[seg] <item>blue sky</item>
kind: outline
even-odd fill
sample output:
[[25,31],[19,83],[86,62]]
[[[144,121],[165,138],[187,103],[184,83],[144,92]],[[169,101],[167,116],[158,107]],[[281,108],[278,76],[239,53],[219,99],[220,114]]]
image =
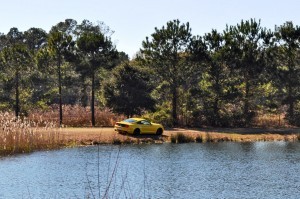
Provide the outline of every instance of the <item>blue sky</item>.
[[227,25],[235,25],[243,19],[247,20],[251,18],[261,19],[262,26],[273,29],[275,25],[281,25],[287,21],[293,21],[295,25],[300,25],[300,0],[253,0],[249,1],[239,0],[139,0],[35,0],[22,0],[6,1],[2,0],[0,4],[0,32],[6,34],[11,27],[16,27],[21,31],[25,31],[32,27],[41,28],[49,32],[51,27],[59,22],[69,18],[76,19],[80,24],[83,19],[87,19],[93,22],[102,21],[114,31],[112,38],[119,51],[123,51],[131,57],[141,48],[141,44],[145,37],[151,35],[156,27],[160,28],[170,20],[177,19],[184,23],[189,22],[194,35],[203,35],[214,28],[222,32]]

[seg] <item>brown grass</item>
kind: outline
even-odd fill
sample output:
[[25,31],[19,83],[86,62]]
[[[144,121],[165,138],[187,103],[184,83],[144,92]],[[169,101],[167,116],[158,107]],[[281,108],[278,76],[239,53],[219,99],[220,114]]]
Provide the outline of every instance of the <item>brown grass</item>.
[[[119,134],[111,128],[104,127],[92,128],[83,127],[85,128],[71,127],[57,128],[58,112],[52,109],[40,113],[37,111],[33,111],[28,118],[15,118],[12,113],[0,113],[0,156],[20,153],[31,152],[37,150],[46,150],[55,148],[85,145],[106,144],[130,144],[153,143],[174,142],[172,143],[205,142],[222,142],[227,141],[244,142],[267,141],[300,141],[300,128],[283,128],[279,129],[265,128],[209,128],[192,130],[184,129],[174,129],[166,130],[162,136],[145,135],[137,136]],[[64,108],[64,122],[72,126],[89,126],[89,119],[90,114],[89,110],[78,106],[68,106]],[[117,117],[108,110],[96,110],[98,126],[112,126],[117,121],[124,118]]]
[[266,130],[265,134],[263,129],[256,129],[256,131],[252,130],[250,134],[248,129],[234,129],[233,128],[234,132],[229,132],[230,129],[227,129],[222,132],[221,129],[203,129],[197,130],[179,129],[175,129],[165,130],[162,136],[148,135],[133,136],[126,134],[120,134],[115,132],[113,128],[62,128],[60,131],[60,136],[64,138],[63,142],[75,143],[75,145],[82,145],[105,144],[130,144],[153,143],[162,143],[167,142],[178,143],[199,142],[197,143],[206,142],[245,142],[268,141],[298,141],[300,138],[298,131],[300,132],[300,129],[286,129],[285,131],[270,133]]
[[296,141],[300,141],[300,129],[296,128],[276,129],[250,129],[246,128],[242,129],[235,129],[211,128],[209,129],[200,129],[196,130],[180,129],[174,129],[164,132],[166,142],[171,142],[175,143],[176,142],[171,140],[175,138],[180,134],[184,134],[187,137],[189,137],[190,142],[199,142],[197,143],[206,142],[245,142],[268,141],[289,141],[293,142]]
[[253,122],[254,126],[260,127],[263,128],[276,128],[291,127],[285,119],[285,114],[260,114],[254,118]]
[[[90,107],[84,107],[77,105],[71,106],[73,105],[64,105],[63,108],[63,125],[66,127],[90,127],[91,125],[91,112]],[[119,116],[113,113],[107,108],[100,109],[100,108],[95,107],[95,114],[96,126],[113,126],[116,122],[124,119],[124,116]],[[57,105],[54,105],[45,110],[36,109],[31,111],[29,115],[29,119],[35,121],[37,121],[41,119],[43,120],[50,121],[54,122],[58,124],[59,118],[59,109]]]
[[171,139],[170,137],[172,143],[186,143],[195,142],[195,138],[189,134],[185,134],[181,132],[177,132],[179,133],[173,134],[171,135]]
[[[91,112],[90,107],[83,107],[79,105],[63,105],[63,123],[65,127],[91,127]],[[258,113],[256,117],[254,118],[253,123],[253,127],[268,128],[284,128],[291,127],[285,119],[285,114]],[[37,122],[38,120],[50,121],[58,123],[59,119],[59,110],[58,105],[53,105],[45,109],[35,109],[30,111],[28,117],[29,119]],[[118,121],[125,119],[125,116],[119,115],[113,113],[107,108],[103,108],[95,107],[95,112],[96,126],[103,126],[107,127],[112,126]]]
[[59,147],[61,138],[59,133],[54,123],[41,120],[37,122],[32,121],[27,118],[15,118],[12,114],[5,112],[7,113],[0,113],[0,155],[8,155],[18,153],[24,153],[44,149],[51,149]]
[[72,144],[70,143],[72,143],[77,146],[80,145],[87,145],[108,144],[130,144],[153,143],[160,143],[164,141],[156,136],[150,135],[131,136],[133,135],[120,134],[116,132],[113,128],[103,127],[99,127],[97,128],[62,128],[60,129],[60,133],[62,138],[62,142],[67,146]]

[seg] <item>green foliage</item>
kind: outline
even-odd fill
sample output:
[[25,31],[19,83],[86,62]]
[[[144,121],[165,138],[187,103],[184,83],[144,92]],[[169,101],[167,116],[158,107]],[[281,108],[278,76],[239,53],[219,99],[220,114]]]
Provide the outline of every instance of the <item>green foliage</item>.
[[62,98],[62,80],[61,67],[64,62],[68,59],[75,44],[72,37],[70,30],[72,30],[73,26],[69,23],[69,19],[64,22],[59,23],[51,29],[48,39],[48,49],[51,54],[56,62],[57,69],[56,69],[58,76],[58,91],[59,105],[60,125],[61,127],[63,122],[62,103],[63,105]]
[[144,116],[167,126],[179,125],[184,126],[250,126],[256,117],[269,113],[284,115],[291,125],[299,125],[300,91],[299,87],[300,67],[300,28],[291,22],[287,22],[275,28],[273,32],[261,26],[260,22],[253,19],[242,21],[238,24],[226,27],[224,31],[220,32],[213,30],[201,37],[192,35],[189,23],[182,23],[178,20],[169,21],[162,28],[155,28],[153,33],[142,42],[142,48],[136,59],[127,64],[128,57],[123,51],[118,53],[110,37],[113,32],[103,22],[95,23],[85,20],[79,25],[74,19],[67,19],[52,27],[48,33],[39,28],[31,28],[24,32],[12,27],[7,34],[0,33],[0,110],[15,110],[16,115],[21,114],[25,115],[34,107],[45,109],[50,105],[60,104],[60,122],[62,123],[62,104],[74,105],[80,104],[84,107],[91,105],[92,123],[95,124],[93,117],[95,113],[94,107],[103,108],[108,105],[116,112],[130,116],[135,114]]
[[212,32],[205,35],[204,39],[209,51],[207,54],[207,58],[205,70],[205,74],[200,84],[202,96],[205,100],[206,107],[205,114],[209,124],[215,126],[222,126],[223,120],[221,113],[221,109],[229,98],[228,92],[229,88],[228,87],[232,82],[230,77],[230,71],[228,66],[225,62],[226,52],[225,48],[224,35],[220,33],[213,29]]
[[300,56],[299,52],[300,44],[300,26],[294,26],[292,22],[288,22],[276,28],[275,34],[277,39],[277,43],[279,46],[275,51],[277,56],[276,63],[277,70],[275,70],[272,72],[275,82],[279,88],[280,92],[282,96],[282,104],[286,104],[289,106],[288,113],[288,120],[293,124],[298,123],[294,121],[299,119],[298,113],[294,113],[296,105],[299,103],[300,95],[299,89],[300,73]]
[[104,35],[108,32],[103,31],[103,24],[94,25],[85,19],[80,26],[78,26],[77,30],[80,34],[77,39],[76,42],[77,49],[76,50],[78,56],[76,62],[77,67],[77,71],[81,74],[83,78],[91,78],[91,98],[92,122],[92,126],[95,126],[95,101],[96,79],[96,74],[100,68],[109,68],[113,67],[115,63],[112,59],[117,59],[118,54],[114,46],[111,41],[110,37]]
[[[6,41],[6,45],[1,49],[0,54],[0,60],[2,72],[4,72],[6,76],[4,78],[4,86],[7,90],[6,92],[11,93],[5,96],[4,99],[9,100],[9,104],[13,102],[15,112],[15,116],[19,116],[20,112],[20,101],[26,104],[27,94],[21,90],[27,90],[25,84],[28,85],[26,81],[28,80],[28,72],[30,68],[31,57],[29,52],[26,46],[23,41],[23,33],[19,32],[17,28],[12,28],[5,38],[2,39]],[[9,87],[7,87],[5,87],[9,85],[6,83],[10,83]]]
[[80,74],[91,78],[100,68],[110,68],[114,66],[112,59],[118,59],[118,54],[115,47],[111,41],[110,37],[105,35],[109,31],[107,27],[103,28],[104,24],[94,24],[86,20],[85,20],[76,28],[77,34],[80,33],[77,37],[76,44],[77,47],[76,52],[77,56],[78,56],[76,61],[77,69]]
[[56,57],[57,61],[58,62],[62,61],[65,52],[66,54],[74,44],[74,43],[72,40],[72,36],[58,30],[55,30],[51,32],[48,39],[48,43],[49,49],[53,56]]
[[47,33],[43,30],[39,28],[30,28],[30,29],[24,32],[24,36],[25,42],[29,50],[33,53],[39,50],[46,45],[47,39]]
[[161,82],[166,81],[168,84],[168,90],[170,93],[172,104],[172,113],[173,125],[177,125],[178,121],[177,111],[178,107],[177,103],[178,101],[178,88],[193,80],[188,79],[191,78],[198,74],[198,68],[196,64],[191,64],[189,58],[189,53],[192,45],[192,38],[191,29],[189,23],[181,24],[179,20],[168,21],[166,27],[164,25],[161,29],[155,28],[155,32],[151,36],[150,40],[147,36],[145,41],[143,41],[142,46],[140,59],[149,67],[156,73],[154,78],[156,82]]
[[155,110],[155,112],[148,112],[142,116],[145,118],[147,118],[151,121],[154,121],[162,124],[166,127],[171,127],[173,124],[171,114],[171,104],[167,102],[164,102],[164,103],[160,105],[156,105]]
[[104,96],[106,100],[107,106],[111,108],[113,112],[126,115],[128,117],[135,115],[141,115],[144,110],[153,110],[155,102],[150,95],[151,91],[153,90],[153,86],[148,84],[150,78],[147,72],[127,62],[126,62],[116,68],[112,72],[112,77],[109,81],[104,84]]
[[226,61],[234,75],[238,77],[239,83],[243,87],[240,87],[240,93],[242,93],[243,109],[243,114],[245,125],[249,125],[251,123],[252,117],[255,111],[255,106],[252,102],[254,99],[254,88],[261,82],[265,81],[264,70],[265,72],[266,63],[264,57],[265,53],[265,49],[269,46],[273,33],[269,30],[267,30],[260,25],[260,21],[256,23],[256,20],[252,19],[248,21],[243,21],[235,26],[230,26],[226,28],[225,35],[225,49],[227,52]]

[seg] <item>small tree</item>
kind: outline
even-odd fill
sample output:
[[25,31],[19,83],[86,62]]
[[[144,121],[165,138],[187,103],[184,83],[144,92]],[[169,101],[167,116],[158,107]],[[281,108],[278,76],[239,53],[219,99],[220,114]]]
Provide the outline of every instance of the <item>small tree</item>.
[[72,39],[72,37],[69,31],[72,27],[68,28],[70,20],[66,20],[65,24],[62,22],[53,27],[52,28],[49,34],[48,41],[48,46],[53,56],[56,61],[57,66],[58,82],[58,87],[59,93],[58,91],[59,101],[59,123],[61,127],[63,122],[62,100],[62,81],[61,68],[62,64],[65,60],[66,55],[67,56],[74,45],[74,43]]
[[25,77],[29,67],[30,57],[29,51],[23,41],[24,36],[22,32],[21,32],[16,28],[12,28],[6,36],[2,38],[2,42],[3,41],[0,53],[0,60],[3,70],[6,74],[6,80],[12,80],[15,91],[14,93],[15,97],[14,107],[15,111],[15,116],[18,117],[20,112],[20,88],[21,80]]
[[111,108],[113,112],[126,115],[127,117],[131,117],[134,115],[141,115],[144,110],[153,110],[154,108],[155,102],[150,95],[153,89],[153,86],[149,84],[150,77],[148,72],[133,65],[127,62],[114,69],[112,73],[112,77],[109,81],[104,84],[104,96],[106,100],[107,106]]
[[91,112],[92,126],[95,126],[95,101],[96,79],[96,75],[98,71],[102,68],[108,68],[115,64],[113,61],[118,55],[116,50],[109,37],[104,34],[110,31],[106,29],[104,30],[103,24],[95,25],[85,19],[80,26],[79,24],[77,31],[79,35],[76,41],[77,47],[77,52],[78,58],[77,69],[83,77],[87,77],[91,79]]
[[215,30],[212,30],[211,33],[207,33],[204,37],[205,43],[207,45],[208,49],[205,71],[206,75],[206,81],[208,81],[208,85],[206,91],[202,90],[205,101],[208,105],[206,112],[208,110],[207,116],[209,120],[210,124],[220,126],[218,125],[222,125],[220,110],[225,101],[226,95],[226,90],[230,90],[227,88],[229,79],[229,73],[227,65],[225,63],[224,54],[224,35],[220,33]]
[[278,50],[276,62],[277,68],[274,78],[276,78],[277,85],[284,94],[285,96],[281,102],[288,105],[288,118],[293,125],[299,119],[295,118],[295,105],[299,102],[300,96],[299,88],[300,74],[300,56],[299,52],[300,46],[300,26],[294,26],[292,22],[286,22],[286,23],[276,28],[275,34],[277,39],[277,43],[279,47],[276,49]]
[[167,25],[162,27],[161,29],[155,28],[155,32],[151,36],[150,40],[147,36],[145,41],[143,41],[142,45],[141,54],[139,55],[139,59],[143,60],[144,64],[148,65],[151,69],[155,71],[154,82],[161,82],[165,81],[167,83],[169,92],[170,92],[172,104],[172,111],[173,125],[176,126],[178,122],[177,107],[178,109],[178,88],[188,81],[188,78],[193,74],[197,73],[198,69],[189,64],[188,61],[190,46],[192,39],[191,29],[189,23],[181,24],[179,20],[168,21]]
[[240,88],[241,100],[243,103],[243,119],[245,124],[248,125],[251,121],[255,109],[253,101],[255,94],[254,90],[264,78],[262,75],[265,70],[265,59],[264,61],[265,50],[268,47],[270,39],[273,36],[271,31],[261,27],[260,22],[256,22],[255,19],[252,19],[248,21],[241,21],[241,23],[234,26],[227,27],[225,34],[225,47],[227,51],[227,63],[234,74],[233,75],[240,81],[239,85],[235,85]]

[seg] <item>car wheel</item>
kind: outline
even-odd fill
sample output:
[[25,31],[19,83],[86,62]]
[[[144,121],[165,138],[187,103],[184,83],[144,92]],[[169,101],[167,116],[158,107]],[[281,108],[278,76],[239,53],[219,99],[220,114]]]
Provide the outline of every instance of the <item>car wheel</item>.
[[135,129],[133,133],[135,135],[140,135],[140,129]]
[[157,128],[156,135],[162,135],[163,131],[160,127],[158,130]]

